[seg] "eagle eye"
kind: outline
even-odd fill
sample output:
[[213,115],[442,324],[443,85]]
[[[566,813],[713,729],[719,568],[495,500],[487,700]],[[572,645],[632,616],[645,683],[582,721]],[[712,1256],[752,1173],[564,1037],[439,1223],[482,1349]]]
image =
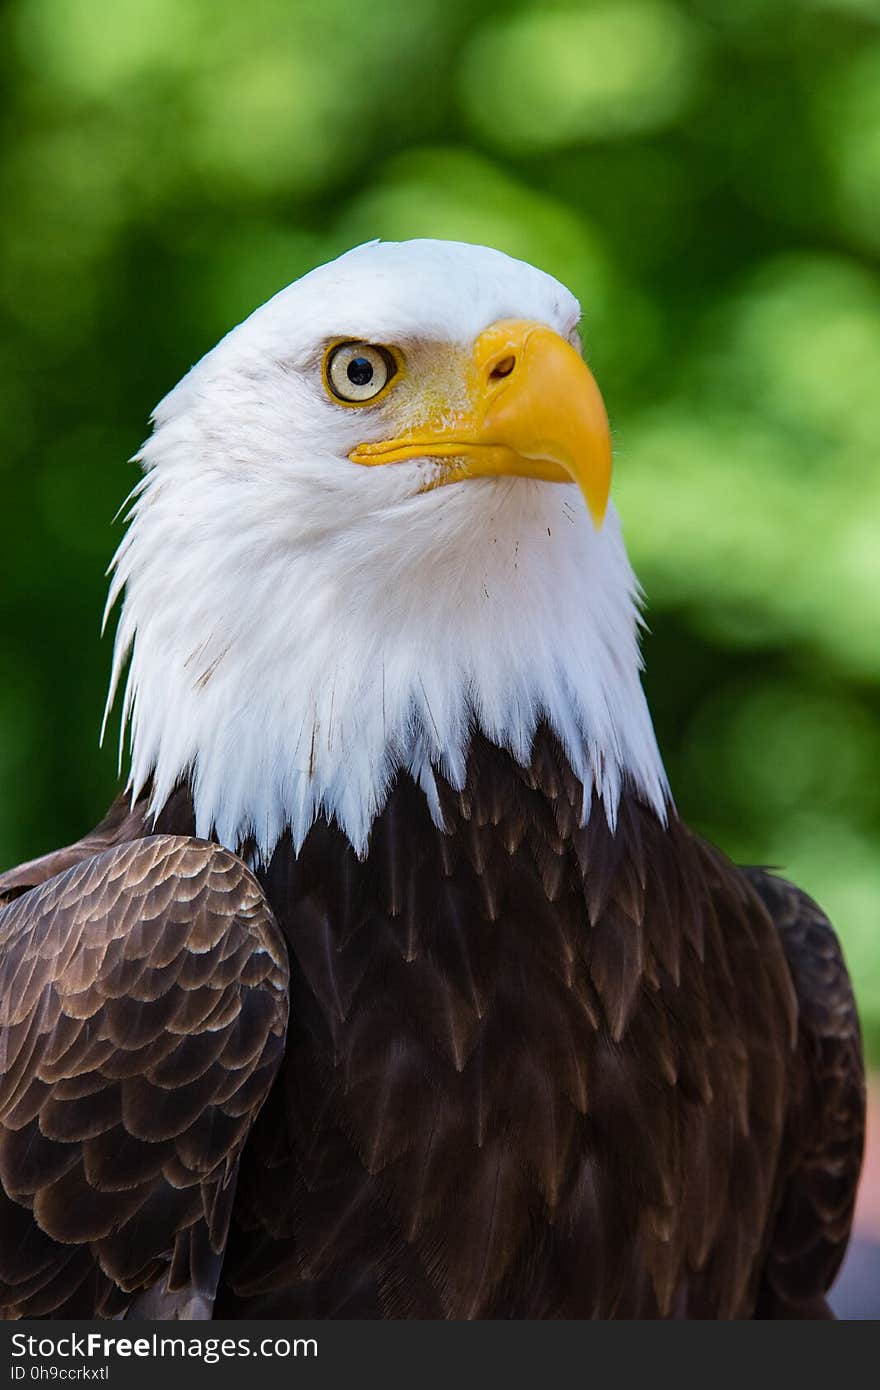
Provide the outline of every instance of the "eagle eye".
[[391,351],[383,346],[361,342],[343,342],[331,348],[325,360],[325,380],[330,393],[337,399],[349,404],[358,404],[370,401],[377,397],[392,379],[398,370],[397,363]]

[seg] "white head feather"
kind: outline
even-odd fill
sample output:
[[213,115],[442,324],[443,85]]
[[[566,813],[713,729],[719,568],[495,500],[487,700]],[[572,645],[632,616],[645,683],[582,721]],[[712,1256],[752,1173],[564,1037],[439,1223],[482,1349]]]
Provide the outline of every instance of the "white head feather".
[[[434,772],[461,787],[474,726],[525,764],[539,719],[554,729],[585,789],[585,815],[595,785],[613,827],[623,779],[664,818],[669,791],[640,682],[637,589],[613,508],[597,532],[575,486],[511,478],[470,480],[424,492],[427,460],[367,468],[348,461],[349,450],[366,438],[384,438],[414,408],[421,379],[468,350],[483,328],[503,318],[535,319],[571,338],[580,316],[576,299],[552,277],[490,249],[454,243],[420,241],[362,246],[281,291],[210,351],[156,408],[128,530],[115,557],[108,611],[123,590],[108,708],[130,656],[122,722],[131,726],[131,793],[138,795],[151,778],[154,814],[182,778],[192,784],[198,831],[234,848],[252,837],[265,858],[288,826],[298,847],[321,812],[338,823],[360,854],[397,772],[412,773],[441,824]],[[344,409],[327,397],[320,367],[328,340],[348,337],[400,346],[407,353],[409,388],[368,409]]]

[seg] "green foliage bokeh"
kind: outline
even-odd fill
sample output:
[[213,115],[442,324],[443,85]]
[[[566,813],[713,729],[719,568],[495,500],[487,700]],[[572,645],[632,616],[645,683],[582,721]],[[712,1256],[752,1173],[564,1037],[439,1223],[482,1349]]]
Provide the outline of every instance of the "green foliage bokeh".
[[0,865],[36,854],[79,834],[97,820],[116,788],[115,749],[96,747],[111,645],[98,637],[106,565],[121,532],[112,517],[136,478],[130,464],[153,404],[226,329],[303,270],[361,240],[428,235],[486,242],[538,263],[570,284],[584,304],[586,348],[608,403],[616,438],[616,497],[648,602],[647,687],[680,811],[736,858],[780,865],[827,906],[846,946],[875,1059],[880,1057],[880,469],[880,0],[568,0],[474,5],[465,0],[249,0],[13,0],[0,16],[0,470]]

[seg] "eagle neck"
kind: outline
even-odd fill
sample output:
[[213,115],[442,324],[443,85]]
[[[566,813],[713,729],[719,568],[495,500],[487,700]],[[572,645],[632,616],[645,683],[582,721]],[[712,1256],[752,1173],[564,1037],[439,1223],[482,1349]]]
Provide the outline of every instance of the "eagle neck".
[[613,509],[596,533],[575,490],[514,479],[440,488],[352,519],[329,538],[301,534],[281,544],[243,504],[233,548],[221,549],[207,525],[180,541],[178,500],[170,509],[149,474],[116,562],[115,590],[126,589],[115,649],[114,684],[130,656],[123,714],[131,729],[131,795],[152,787],[151,813],[156,815],[182,780],[192,788],[197,833],[235,849],[248,842],[263,863],[286,832],[297,851],[319,817],[339,826],[358,855],[366,856],[374,823],[401,772],[420,788],[436,826],[445,827],[440,784],[462,791],[475,738],[506,751],[522,769],[530,766],[538,726],[544,725],[558,742],[581,788],[579,817],[585,823],[595,798],[613,830],[624,785],[664,819],[670,795],[640,679],[638,591]]

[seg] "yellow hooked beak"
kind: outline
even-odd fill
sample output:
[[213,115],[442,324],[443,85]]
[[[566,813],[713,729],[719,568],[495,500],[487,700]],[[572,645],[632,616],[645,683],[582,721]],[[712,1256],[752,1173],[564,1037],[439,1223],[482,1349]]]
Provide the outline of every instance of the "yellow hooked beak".
[[448,466],[431,486],[473,477],[514,475],[554,482],[574,482],[580,487],[597,530],[601,526],[607,506],[611,473],[611,439],[604,403],[592,374],[577,351],[553,330],[534,321],[507,320],[491,325],[475,342],[468,390],[471,406],[436,428],[427,427],[386,441],[360,444],[348,455],[354,463],[376,465],[416,458],[448,459]]

